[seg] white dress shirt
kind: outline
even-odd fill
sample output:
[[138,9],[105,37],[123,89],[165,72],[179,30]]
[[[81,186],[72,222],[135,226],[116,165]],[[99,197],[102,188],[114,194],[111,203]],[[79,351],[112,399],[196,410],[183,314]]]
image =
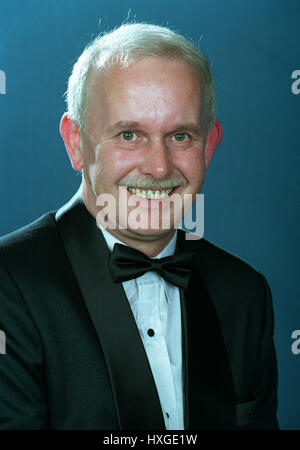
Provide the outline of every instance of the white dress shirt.
[[[141,276],[122,283],[138,328],[149,362],[155,382],[167,430],[184,430],[183,407],[182,376],[181,318],[180,299],[179,289],[165,280],[155,272],[150,271]],[[174,255],[178,231],[167,245],[155,258],[159,258]],[[98,225],[111,252],[115,243],[125,244],[117,239],[100,225]]]

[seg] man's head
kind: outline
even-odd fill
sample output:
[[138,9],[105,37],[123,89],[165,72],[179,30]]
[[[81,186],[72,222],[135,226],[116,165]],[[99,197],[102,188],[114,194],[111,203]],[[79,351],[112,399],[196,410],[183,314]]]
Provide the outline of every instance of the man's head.
[[[143,24],[123,25],[113,32],[96,39],[87,47],[74,66],[69,82],[67,94],[68,111],[63,117],[61,123],[61,133],[74,169],[83,172],[83,193],[86,206],[93,215],[97,214],[96,198],[101,194],[111,194],[118,200],[120,186],[124,186],[131,200],[138,198],[145,213],[152,212],[153,217],[164,209],[175,193],[181,196],[199,193],[204,179],[204,175],[213,153],[221,138],[221,127],[215,116],[215,91],[209,63],[200,51],[184,38],[166,28]],[[118,237],[157,238],[169,235],[175,223],[171,224],[171,230],[151,229],[147,226],[137,229],[117,230],[113,233]]]

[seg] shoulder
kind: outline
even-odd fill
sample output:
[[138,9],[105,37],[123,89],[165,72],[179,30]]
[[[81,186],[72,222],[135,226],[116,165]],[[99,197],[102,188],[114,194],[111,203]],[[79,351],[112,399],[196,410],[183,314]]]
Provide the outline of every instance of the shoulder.
[[236,255],[223,248],[218,246],[203,238],[198,240],[187,240],[182,231],[179,236],[181,247],[187,251],[193,252],[195,256],[195,260],[197,264],[204,265],[203,269],[208,272],[216,270],[221,270],[226,272],[237,271],[241,274],[247,274],[250,276],[255,276],[260,273],[253,267]]
[[198,275],[209,291],[223,297],[233,297],[243,299],[256,298],[256,299],[264,297],[266,292],[269,293],[269,287],[262,273],[234,254],[204,239],[187,241],[181,232],[180,237],[182,245],[185,250],[193,252],[195,256],[194,259]]
[[0,263],[3,264],[9,268],[12,264],[15,268],[20,263],[23,265],[31,260],[44,258],[49,253],[53,252],[58,240],[58,235],[55,220],[55,211],[45,214],[31,223],[9,234],[0,237]]

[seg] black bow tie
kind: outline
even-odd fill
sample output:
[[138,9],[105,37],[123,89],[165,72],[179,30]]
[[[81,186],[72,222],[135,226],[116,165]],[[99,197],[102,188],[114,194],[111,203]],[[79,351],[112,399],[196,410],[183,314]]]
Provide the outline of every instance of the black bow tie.
[[114,282],[123,282],[140,276],[149,271],[154,271],[161,275],[164,279],[177,286],[186,289],[188,285],[191,273],[193,253],[186,252],[159,259],[151,259],[137,250],[127,246],[119,244],[115,244],[109,260],[109,265]]

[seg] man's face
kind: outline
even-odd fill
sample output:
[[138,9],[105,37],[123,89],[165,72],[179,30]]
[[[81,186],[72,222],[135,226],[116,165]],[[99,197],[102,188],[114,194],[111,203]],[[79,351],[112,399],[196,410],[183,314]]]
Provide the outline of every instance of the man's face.
[[[198,77],[193,67],[185,62],[160,58],[144,57],[124,69],[114,65],[104,75],[94,71],[90,77],[88,95],[89,100],[86,121],[86,132],[81,134],[80,146],[83,157],[83,186],[86,201],[90,210],[95,211],[96,198],[101,194],[113,194],[118,206],[120,186],[124,186],[129,203],[127,219],[132,211],[138,207],[141,213],[140,226],[136,228],[124,223],[124,217],[117,216],[117,229],[112,233],[120,239],[124,236],[142,238],[165,236],[173,232],[175,220],[172,216],[169,229],[163,229],[160,216],[162,210],[166,211],[174,193],[182,200],[186,194],[199,194],[204,179],[205,169],[205,151],[204,114],[201,101],[202,91]],[[151,227],[150,216],[152,221],[157,226]]]

